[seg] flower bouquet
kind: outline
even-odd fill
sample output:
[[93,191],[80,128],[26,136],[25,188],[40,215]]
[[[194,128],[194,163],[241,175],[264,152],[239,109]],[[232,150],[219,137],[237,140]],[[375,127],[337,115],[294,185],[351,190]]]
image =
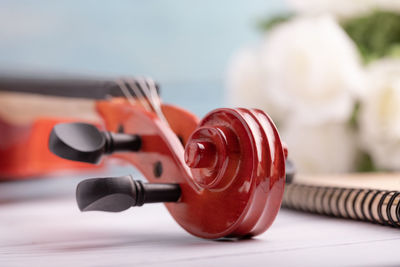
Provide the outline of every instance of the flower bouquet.
[[378,1],[292,0],[288,2],[295,12],[281,15],[261,21],[260,28],[263,35],[262,40],[254,46],[243,48],[234,55],[228,69],[227,76],[228,97],[231,104],[243,106],[254,106],[265,110],[276,122],[284,141],[288,144],[290,156],[296,163],[298,171],[302,173],[342,173],[366,171],[391,171],[400,170],[400,12],[400,2],[392,1]]

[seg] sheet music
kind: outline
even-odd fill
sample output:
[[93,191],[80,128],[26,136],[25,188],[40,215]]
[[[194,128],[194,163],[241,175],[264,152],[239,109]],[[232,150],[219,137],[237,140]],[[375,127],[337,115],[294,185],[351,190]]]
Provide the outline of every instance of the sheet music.
[[66,198],[4,204],[0,206],[0,266],[185,266],[323,266],[371,266],[396,265],[400,264],[400,256],[396,251],[400,242],[400,234],[399,230],[383,226],[286,210],[281,210],[276,221],[266,233],[253,239],[238,241],[212,241],[200,239],[189,235],[176,224],[163,206],[159,204],[152,204],[115,214],[96,212],[80,213],[72,196]]

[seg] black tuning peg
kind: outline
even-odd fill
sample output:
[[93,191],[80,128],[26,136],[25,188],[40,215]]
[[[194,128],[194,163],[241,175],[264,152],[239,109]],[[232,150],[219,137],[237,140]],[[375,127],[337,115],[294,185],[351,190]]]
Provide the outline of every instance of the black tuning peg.
[[136,181],[130,176],[124,176],[120,177],[100,178],[87,179],[78,184],[76,192],[76,198],[80,211],[98,211],[119,212],[134,206],[141,206],[145,203],[172,202],[175,202],[179,200],[181,193],[180,188],[178,184],[161,184],[143,183],[140,181]]
[[295,166],[292,161],[287,159],[285,163],[286,181],[287,184],[289,184],[293,182],[294,177],[296,173],[296,169]]
[[84,123],[63,123],[55,125],[52,131],[49,140],[49,150],[60,157],[71,160],[90,163],[97,164],[103,154],[109,154],[116,151],[138,151],[141,146],[141,139],[138,135],[126,134],[122,133],[102,132],[93,125]]

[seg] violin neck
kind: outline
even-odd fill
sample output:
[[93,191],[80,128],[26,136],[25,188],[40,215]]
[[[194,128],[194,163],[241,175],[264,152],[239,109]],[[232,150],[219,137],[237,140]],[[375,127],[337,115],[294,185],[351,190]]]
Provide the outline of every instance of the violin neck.
[[[5,91],[21,93],[39,94],[41,95],[65,97],[72,98],[82,98],[98,100],[110,97],[124,97],[126,96],[120,86],[121,82],[128,87],[137,81],[135,78],[121,79],[102,79],[66,77],[47,77],[1,76],[0,74],[0,91]],[[135,92],[131,90],[130,94],[134,97],[136,97]],[[159,86],[156,86],[158,94],[159,92]]]
[[96,100],[84,98],[70,98],[37,94],[33,94],[6,92],[0,91],[0,121],[5,121],[12,124],[21,125],[29,124],[40,118],[62,118],[77,119],[81,121],[97,122],[101,120],[95,109],[95,102]]

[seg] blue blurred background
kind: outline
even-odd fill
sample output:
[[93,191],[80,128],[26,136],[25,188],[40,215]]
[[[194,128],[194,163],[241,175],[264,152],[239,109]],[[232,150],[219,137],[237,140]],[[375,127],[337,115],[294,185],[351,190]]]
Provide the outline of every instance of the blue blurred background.
[[224,77],[226,67],[233,52],[243,45],[258,41],[261,36],[256,27],[258,20],[266,16],[284,11],[286,7],[279,0],[267,1],[257,0],[185,1],[181,0],[163,1],[156,0],[140,1],[26,1],[2,0],[0,4],[0,72],[59,73],[100,76],[149,75],[162,84],[162,96],[165,102],[174,103],[202,116],[212,109],[224,105]]

